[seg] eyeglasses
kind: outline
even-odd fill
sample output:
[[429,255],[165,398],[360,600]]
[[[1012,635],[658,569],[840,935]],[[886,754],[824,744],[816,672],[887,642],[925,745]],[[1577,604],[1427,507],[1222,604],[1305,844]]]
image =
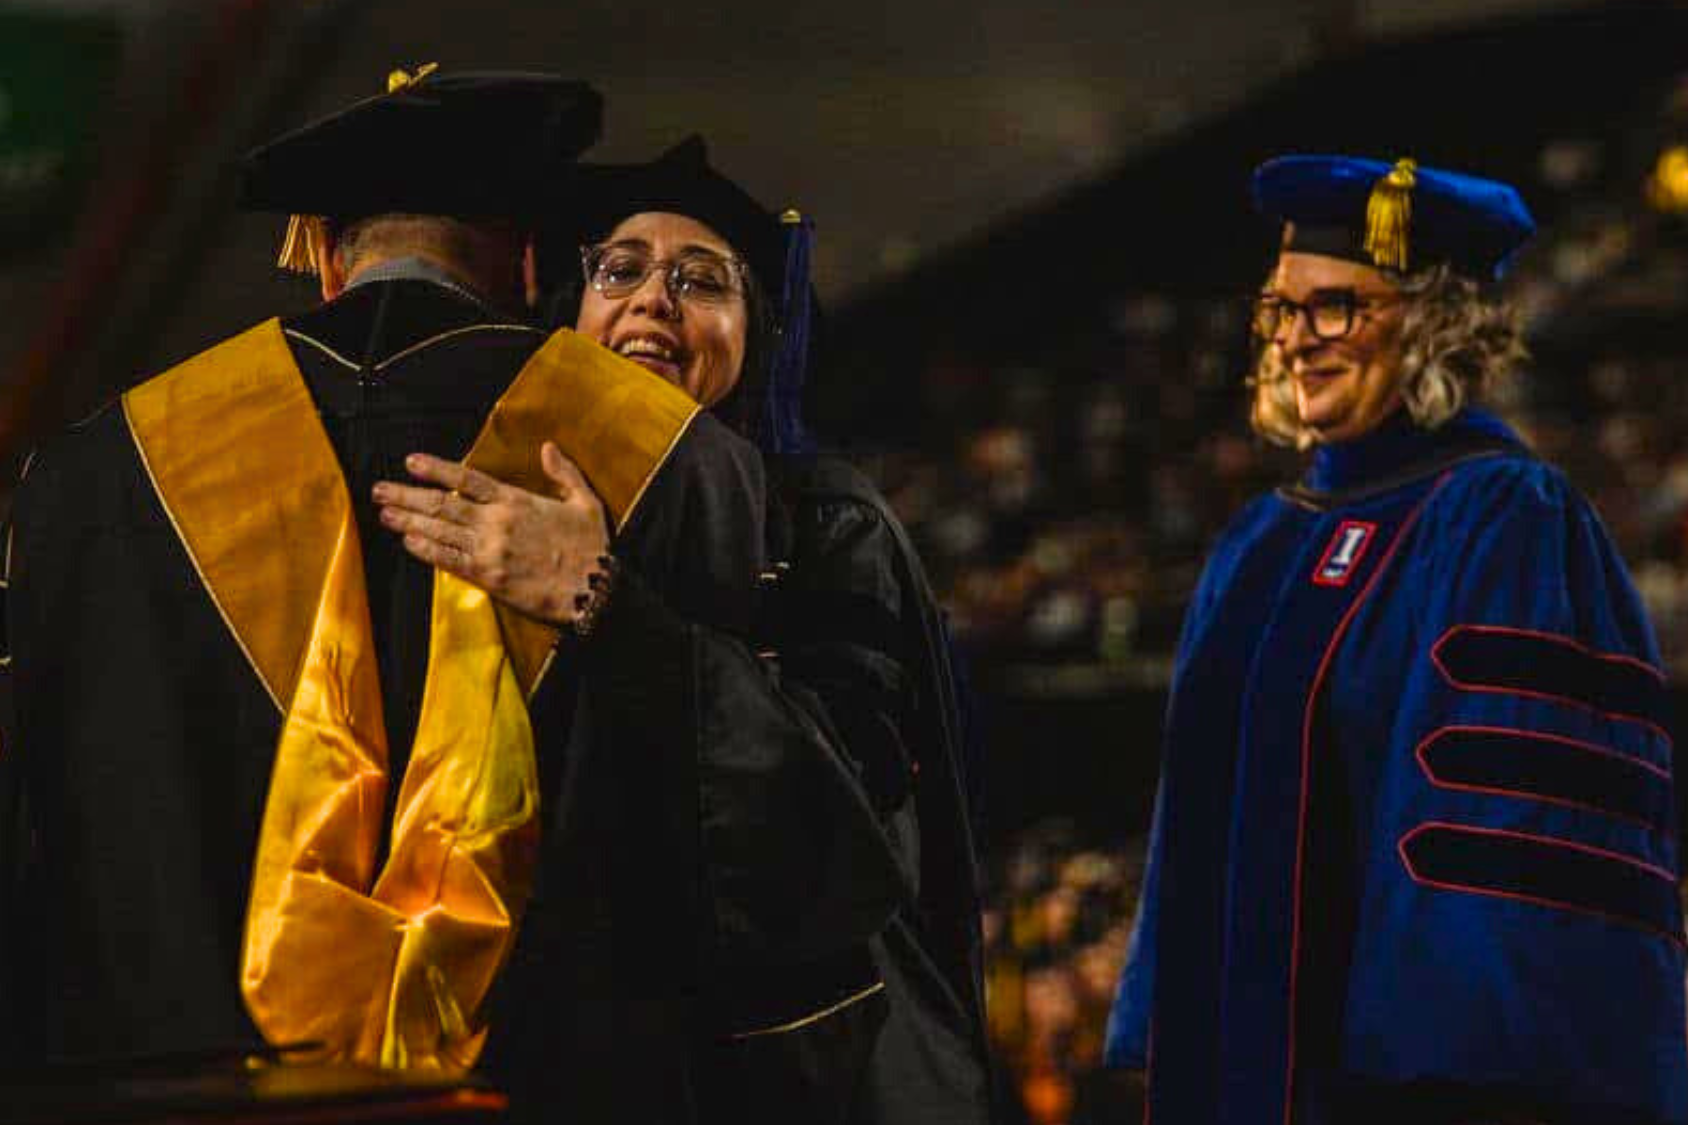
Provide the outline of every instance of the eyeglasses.
[[1393,303],[1397,297],[1364,297],[1351,288],[1329,288],[1314,291],[1304,304],[1276,294],[1259,294],[1251,298],[1253,331],[1257,338],[1266,342],[1274,340],[1285,327],[1293,324],[1296,317],[1303,317],[1313,337],[1324,342],[1348,336],[1364,318],[1363,310]]
[[585,280],[593,289],[607,298],[618,299],[631,295],[644,285],[654,271],[661,269],[666,290],[671,300],[699,305],[723,305],[741,295],[745,289],[743,261],[706,250],[690,249],[670,259],[657,258],[647,247],[634,243],[581,248]]

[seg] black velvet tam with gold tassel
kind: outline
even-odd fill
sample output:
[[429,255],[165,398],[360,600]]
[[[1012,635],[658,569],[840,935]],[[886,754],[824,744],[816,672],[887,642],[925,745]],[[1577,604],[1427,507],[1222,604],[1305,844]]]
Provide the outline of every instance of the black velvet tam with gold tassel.
[[384,212],[521,219],[539,214],[557,172],[595,143],[601,134],[602,98],[590,85],[552,75],[508,72],[441,72],[430,64],[413,73],[393,71],[384,92],[293,131],[249,153],[243,161],[241,203],[245,209],[292,215],[279,262],[281,266],[313,273],[326,226]]
[[1446,262],[1457,272],[1480,281],[1499,280],[1514,253],[1535,231],[1535,222],[1517,191],[1507,184],[1454,172],[1423,167],[1408,158],[1393,163],[1345,156],[1296,156],[1279,157],[1260,166],[1253,177],[1253,195],[1258,211],[1285,224],[1284,249],[1355,260],[1390,272],[1407,272]]

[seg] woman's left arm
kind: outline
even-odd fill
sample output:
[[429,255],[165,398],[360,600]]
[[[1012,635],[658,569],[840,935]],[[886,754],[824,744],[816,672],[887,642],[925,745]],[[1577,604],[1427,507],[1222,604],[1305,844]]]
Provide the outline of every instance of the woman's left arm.
[[[896,576],[893,534],[876,508],[840,500],[799,509],[791,567],[760,598],[745,629],[693,598],[660,594],[648,566],[627,565],[585,651],[590,691],[603,719],[635,735],[633,742],[656,755],[683,748],[684,761],[665,759],[695,805],[702,904],[712,936],[708,958],[719,965],[818,962],[859,947],[915,896],[918,848],[910,798],[913,759],[906,741],[911,708],[903,588]],[[682,541],[707,541],[720,521],[696,497],[685,509],[700,526]]]
[[[595,728],[607,731],[618,755],[637,755],[669,825],[696,824],[698,903],[705,916],[704,957],[714,964],[813,963],[859,947],[915,896],[918,847],[910,791],[913,762],[904,740],[910,710],[903,583],[898,579],[894,533],[876,506],[848,499],[806,504],[795,515],[793,566],[770,572],[764,552],[767,489],[758,453],[710,417],[699,418],[655,478],[637,513],[614,543],[618,576],[580,654]],[[382,483],[375,494],[385,523],[417,558],[472,581],[519,611],[566,627],[585,605],[605,542],[602,506],[568,458],[549,446],[543,458],[555,495],[529,493],[437,457],[412,457],[407,468],[433,488]],[[776,589],[757,585],[762,572],[783,574]]]

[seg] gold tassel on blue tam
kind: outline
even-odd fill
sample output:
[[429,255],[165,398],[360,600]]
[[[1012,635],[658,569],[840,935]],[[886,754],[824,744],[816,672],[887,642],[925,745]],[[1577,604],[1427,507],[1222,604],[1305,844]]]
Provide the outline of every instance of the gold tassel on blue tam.
[[1411,159],[1402,159],[1373,187],[1367,206],[1364,248],[1378,268],[1404,272],[1409,268],[1412,216],[1412,193],[1417,184],[1417,163]]
[[1251,188],[1258,211],[1283,225],[1282,251],[1334,257],[1395,274],[1447,265],[1458,274],[1480,282],[1498,281],[1514,255],[1536,226],[1518,191],[1505,183],[1451,170],[1423,166],[1408,158],[1390,163],[1358,156],[1298,154],[1273,158],[1255,169]]

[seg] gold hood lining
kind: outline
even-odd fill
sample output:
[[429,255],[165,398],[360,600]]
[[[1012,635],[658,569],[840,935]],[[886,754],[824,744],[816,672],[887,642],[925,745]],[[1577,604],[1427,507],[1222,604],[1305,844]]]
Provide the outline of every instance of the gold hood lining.
[[[388,860],[379,875],[374,870],[388,780],[385,732],[356,524],[338,464],[278,322],[271,320],[127,393],[123,408],[145,468],[207,591],[284,717],[258,844],[241,967],[242,992],[253,1019],[270,1043],[319,1042],[322,1057],[399,1068],[467,1069],[485,1040],[485,999],[508,952],[529,892],[537,844],[537,770],[526,701],[547,668],[556,631],[503,608],[475,586],[436,571],[428,668],[415,746],[400,791]],[[566,330],[555,335],[533,356],[495,407],[467,459],[471,465],[536,492],[551,489],[539,463],[539,446],[549,438],[578,463],[621,528],[699,410],[696,402],[657,377]]]

